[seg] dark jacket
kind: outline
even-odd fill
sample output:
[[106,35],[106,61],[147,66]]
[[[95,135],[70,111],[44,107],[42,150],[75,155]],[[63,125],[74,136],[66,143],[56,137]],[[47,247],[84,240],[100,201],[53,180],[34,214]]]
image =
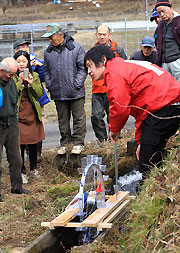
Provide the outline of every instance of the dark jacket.
[[44,75],[46,86],[53,100],[68,100],[77,99],[81,98],[85,96],[85,91],[84,82],[86,78],[86,73],[84,69],[84,59],[85,51],[79,43],[74,42],[74,39],[67,34],[65,34],[64,41],[62,45],[56,47],[51,45],[45,50],[44,55]]
[[17,90],[16,85],[12,79],[7,82],[4,82],[1,78],[0,81],[0,87],[3,93],[3,103],[1,108],[0,109],[0,126],[4,125],[6,123],[8,124],[12,122],[16,119],[17,115],[17,108],[18,94]]
[[144,55],[142,51],[142,50],[135,52],[130,56],[130,60],[137,60],[146,61],[150,62],[154,64],[157,64],[157,56],[156,51],[152,51],[151,55],[147,56]]
[[[160,21],[159,26],[158,24],[157,35],[157,49],[158,61],[158,65],[161,66],[162,66],[162,46],[163,30],[163,25],[164,21]],[[180,16],[175,16],[177,17],[173,18],[172,23],[173,21],[173,30],[174,38],[178,46],[180,47]]]

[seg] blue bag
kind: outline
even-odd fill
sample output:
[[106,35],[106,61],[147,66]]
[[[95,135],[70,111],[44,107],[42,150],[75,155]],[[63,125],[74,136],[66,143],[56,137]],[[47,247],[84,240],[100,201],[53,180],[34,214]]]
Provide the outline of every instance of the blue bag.
[[2,107],[3,103],[3,93],[1,87],[0,89],[0,109]]

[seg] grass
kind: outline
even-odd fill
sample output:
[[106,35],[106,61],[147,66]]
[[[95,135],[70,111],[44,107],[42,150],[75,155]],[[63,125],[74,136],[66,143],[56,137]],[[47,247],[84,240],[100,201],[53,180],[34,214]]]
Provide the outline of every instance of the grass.
[[[95,252],[134,252],[132,253],[141,252],[145,252],[149,253],[156,252],[180,252],[180,196],[179,188],[180,186],[180,152],[179,154],[180,139],[179,134],[174,140],[169,142],[171,145],[167,158],[165,159],[161,168],[156,167],[152,170],[150,178],[146,179],[141,191],[135,202],[132,203],[129,207],[129,214],[127,215],[125,220],[117,223],[107,236],[103,242],[98,245],[91,245]],[[178,148],[173,148],[174,145]]]
[[[48,228],[41,227],[41,222],[46,221],[51,221],[64,210],[68,203],[71,201],[78,191],[80,178],[75,169],[73,168],[64,168],[64,172],[59,172],[56,165],[55,158],[58,150],[55,148],[47,151],[43,150],[41,163],[38,164],[38,169],[40,173],[40,177],[35,178],[30,176],[28,162],[26,162],[27,172],[29,179],[29,184],[23,186],[32,193],[29,195],[22,195],[10,194],[10,187],[8,165],[5,158],[3,159],[2,194],[4,202],[0,203],[0,251],[5,251],[10,252],[13,248],[18,247],[23,248],[30,244],[37,237],[44,232]],[[85,147],[84,155],[91,154],[96,154],[103,157],[103,164],[107,165],[107,173],[113,178],[107,182],[106,189],[112,188],[112,179],[114,179],[114,146],[109,142],[99,145],[95,143],[88,143]],[[122,132],[122,139],[120,139],[118,143],[119,165],[119,175],[126,169],[126,164],[120,162],[127,158],[126,151],[126,142],[134,137],[134,130]],[[133,159],[129,164],[132,168],[134,163]]]

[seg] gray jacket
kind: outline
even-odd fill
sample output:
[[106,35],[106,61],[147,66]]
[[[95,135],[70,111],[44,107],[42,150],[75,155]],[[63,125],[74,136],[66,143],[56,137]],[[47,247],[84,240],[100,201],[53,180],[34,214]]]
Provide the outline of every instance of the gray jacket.
[[73,40],[74,39],[67,34],[65,34],[64,41],[63,45],[55,47],[50,44],[44,53],[44,75],[46,86],[51,96],[51,100],[68,100],[81,98],[85,96],[85,91],[84,82],[86,78],[86,73],[84,69],[84,58],[85,52],[81,45]]

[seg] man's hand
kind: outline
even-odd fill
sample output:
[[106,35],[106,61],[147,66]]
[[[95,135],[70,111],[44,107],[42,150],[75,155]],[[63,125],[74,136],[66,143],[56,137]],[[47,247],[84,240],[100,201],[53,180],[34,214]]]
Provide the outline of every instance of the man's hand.
[[136,155],[138,160],[139,160],[139,156],[140,150],[141,145],[139,144],[136,151]]
[[112,133],[114,132],[110,132],[109,135],[110,138],[113,144],[115,144],[117,142],[119,133],[118,134]]

